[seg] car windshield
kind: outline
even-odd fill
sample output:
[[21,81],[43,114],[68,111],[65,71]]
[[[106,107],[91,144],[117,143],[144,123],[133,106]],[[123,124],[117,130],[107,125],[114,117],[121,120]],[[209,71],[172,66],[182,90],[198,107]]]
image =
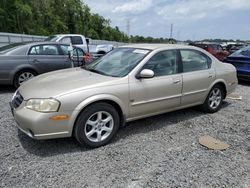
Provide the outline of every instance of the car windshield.
[[2,54],[10,51],[19,47],[20,46],[27,44],[28,43],[14,43],[4,46],[0,47],[0,53],[2,53]]
[[58,38],[59,37],[55,35],[51,35],[53,36],[50,36],[43,41],[51,41],[55,42]]
[[121,77],[125,76],[143,59],[150,51],[145,49],[127,48],[117,48],[112,51],[99,59],[85,66],[85,70],[86,69],[90,71],[105,75],[116,77]]
[[231,56],[250,56],[250,45],[245,47],[244,47],[238,50],[231,54]]

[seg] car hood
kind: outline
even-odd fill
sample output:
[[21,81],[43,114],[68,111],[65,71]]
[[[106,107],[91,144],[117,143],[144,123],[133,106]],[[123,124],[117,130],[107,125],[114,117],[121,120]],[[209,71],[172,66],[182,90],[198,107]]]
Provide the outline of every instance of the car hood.
[[73,68],[69,69],[66,69],[43,74],[32,79],[26,82],[22,85],[18,89],[21,94],[25,100],[32,98],[48,98],[53,97],[55,98],[63,95],[81,90],[90,89],[97,87],[105,87],[105,86],[117,84],[121,78],[106,76],[95,73],[90,72],[85,70],[81,68]]

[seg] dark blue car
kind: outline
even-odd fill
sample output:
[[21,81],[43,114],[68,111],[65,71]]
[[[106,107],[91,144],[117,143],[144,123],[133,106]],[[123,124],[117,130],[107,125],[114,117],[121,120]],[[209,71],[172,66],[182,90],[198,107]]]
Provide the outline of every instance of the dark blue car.
[[247,80],[250,81],[250,45],[245,47],[244,47],[236,51],[229,56],[227,57],[226,62],[229,63],[230,63],[236,67],[237,71],[237,75],[239,79]]

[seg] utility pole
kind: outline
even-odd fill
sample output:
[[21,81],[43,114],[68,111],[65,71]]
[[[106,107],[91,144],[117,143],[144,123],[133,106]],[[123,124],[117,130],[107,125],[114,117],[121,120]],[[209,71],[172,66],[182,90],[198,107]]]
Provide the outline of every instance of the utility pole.
[[126,28],[128,37],[130,36],[130,19],[128,17],[127,22]]
[[171,24],[170,33],[170,39],[174,38],[173,37],[173,24]]

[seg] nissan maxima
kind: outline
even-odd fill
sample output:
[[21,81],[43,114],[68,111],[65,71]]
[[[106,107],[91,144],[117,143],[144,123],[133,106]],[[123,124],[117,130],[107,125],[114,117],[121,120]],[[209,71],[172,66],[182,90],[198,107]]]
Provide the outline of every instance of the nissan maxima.
[[217,112],[221,107],[222,102],[225,97],[234,91],[237,85],[236,68],[232,65],[221,62],[204,50],[195,47],[182,45],[154,44],[138,44],[120,47],[115,49],[101,58],[83,67],[61,70],[44,74],[36,77],[22,84],[15,93],[10,103],[12,111],[18,127],[22,131],[32,138],[37,139],[47,139],[67,137],[75,137],[81,145],[86,145],[92,147],[98,147],[107,144],[114,136],[117,132],[119,128],[127,122],[193,106],[199,106],[205,111],[209,113]]

